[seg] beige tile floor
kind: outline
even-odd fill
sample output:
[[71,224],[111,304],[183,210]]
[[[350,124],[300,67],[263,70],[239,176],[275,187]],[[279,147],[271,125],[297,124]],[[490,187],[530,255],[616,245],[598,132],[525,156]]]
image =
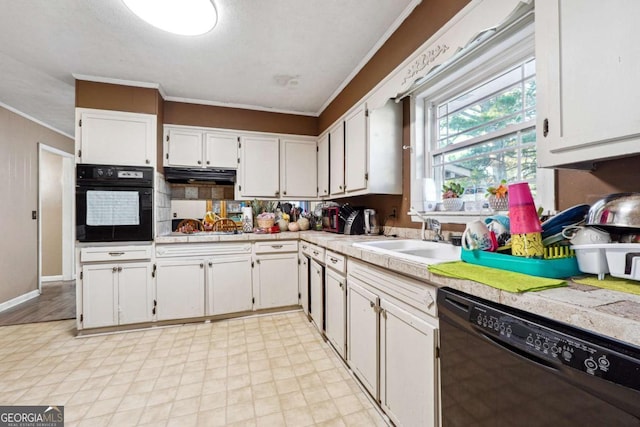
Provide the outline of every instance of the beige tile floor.
[[335,354],[300,311],[272,315],[76,338],[74,320],[0,327],[0,405],[65,405],[65,426],[181,426],[385,426],[385,421]]

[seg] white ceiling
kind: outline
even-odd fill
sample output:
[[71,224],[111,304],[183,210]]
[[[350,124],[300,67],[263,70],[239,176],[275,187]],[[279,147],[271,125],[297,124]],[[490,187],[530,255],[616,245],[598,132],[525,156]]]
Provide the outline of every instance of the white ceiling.
[[0,0],[0,102],[68,135],[73,135],[74,105],[74,76],[89,76],[93,81],[142,82],[158,85],[165,99],[314,115],[318,115],[408,15],[421,0],[213,0],[219,15],[217,26],[208,34],[192,37],[171,35],[141,21],[119,0]]

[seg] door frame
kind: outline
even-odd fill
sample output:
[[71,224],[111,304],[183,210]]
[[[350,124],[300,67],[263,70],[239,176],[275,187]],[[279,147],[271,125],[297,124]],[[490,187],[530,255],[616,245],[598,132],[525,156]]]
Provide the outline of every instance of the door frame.
[[75,279],[75,264],[74,260],[75,242],[75,179],[74,175],[75,165],[75,161],[74,154],[66,152],[39,142],[38,145],[38,197],[37,211],[38,239],[38,292],[42,293],[42,284],[43,280],[42,273],[42,194],[41,190],[42,186],[42,153],[45,151],[62,157],[63,170],[62,203],[62,280],[71,280]]

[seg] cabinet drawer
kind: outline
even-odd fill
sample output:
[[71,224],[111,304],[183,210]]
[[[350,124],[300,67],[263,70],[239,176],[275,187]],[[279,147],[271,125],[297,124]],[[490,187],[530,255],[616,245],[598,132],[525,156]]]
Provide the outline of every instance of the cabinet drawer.
[[301,241],[300,244],[300,249],[303,254],[309,256],[310,258],[311,254],[311,249],[313,245],[308,242],[304,241]]
[[325,249],[319,246],[312,244],[310,244],[310,251],[309,256],[313,259],[324,265],[325,263]]
[[326,266],[338,272],[345,273],[346,271],[346,261],[345,256],[327,250],[325,256],[325,262]]
[[298,241],[272,241],[270,242],[256,242],[254,245],[254,250],[256,254],[272,253],[293,252],[298,252]]
[[100,247],[89,247],[80,249],[80,262],[96,262],[107,261],[111,262],[116,261],[141,260],[150,259],[152,252],[152,245],[146,245],[144,246],[122,246]]

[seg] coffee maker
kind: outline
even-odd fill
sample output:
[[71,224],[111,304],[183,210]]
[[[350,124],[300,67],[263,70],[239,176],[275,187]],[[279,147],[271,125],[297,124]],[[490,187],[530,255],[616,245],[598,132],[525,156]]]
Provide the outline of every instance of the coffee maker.
[[365,234],[370,235],[375,235],[379,234],[379,228],[377,223],[376,212],[374,209],[364,209],[364,223],[365,221],[364,228]]

